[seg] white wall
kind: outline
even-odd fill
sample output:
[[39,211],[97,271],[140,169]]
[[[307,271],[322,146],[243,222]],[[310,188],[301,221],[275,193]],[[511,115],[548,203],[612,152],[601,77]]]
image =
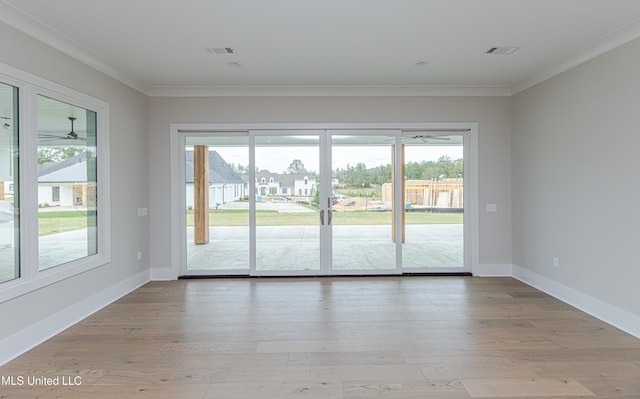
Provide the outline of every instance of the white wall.
[[[18,339],[10,342],[28,343],[29,338],[37,339],[48,333],[53,333],[67,321],[75,319],[69,312],[71,308],[81,313],[110,299],[109,294],[148,280],[148,217],[137,217],[137,207],[148,207],[148,122],[147,97],[32,38],[0,22],[0,62],[92,96],[110,104],[111,157],[110,169],[111,181],[111,206],[112,262],[106,265],[0,304],[0,346],[5,344],[11,336]],[[137,256],[138,249],[143,250],[143,260],[138,263]]]
[[475,122],[479,123],[479,199],[482,211],[486,202],[498,204],[498,212],[493,215],[480,211],[479,219],[480,237],[479,259],[481,264],[511,265],[510,99],[505,97],[233,97],[223,98],[150,98],[150,229],[153,246],[151,262],[156,277],[169,275],[171,255],[170,197],[171,193],[170,180],[170,123],[188,122],[239,123],[324,123]]
[[[634,320],[626,328],[640,334],[640,263],[638,256],[640,213],[637,208],[640,203],[639,155],[640,138],[640,40],[636,40],[518,94],[513,97],[512,168],[513,246],[514,273],[554,290],[559,297],[572,297],[588,307],[605,309],[596,315],[606,320],[619,310]],[[559,268],[555,269],[552,262],[553,257],[559,258]]]

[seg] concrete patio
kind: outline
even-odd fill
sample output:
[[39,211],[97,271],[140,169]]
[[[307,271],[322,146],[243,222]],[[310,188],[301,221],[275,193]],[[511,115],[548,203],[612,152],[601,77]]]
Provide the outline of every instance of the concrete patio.
[[[320,271],[320,247],[318,226],[257,226],[256,271],[290,271],[292,275],[300,271]],[[383,271],[395,268],[396,247],[391,238],[391,226],[362,225],[358,226],[333,226],[333,271]],[[437,272],[443,269],[463,269],[463,224],[406,225],[406,241],[402,246],[403,271],[409,272],[413,269]],[[187,227],[187,258],[188,270],[198,271],[209,270],[213,273],[228,270],[249,272],[249,226],[210,226],[210,244],[194,245],[193,240],[193,227]],[[40,237],[41,252],[39,261],[42,269],[87,256],[87,230],[77,230]],[[14,275],[14,247],[0,247],[0,282],[11,280]]]
[[[320,270],[320,247],[318,226],[257,226],[256,231],[256,271],[297,271]],[[333,269],[337,271],[363,271],[395,269],[396,251],[395,243],[391,239],[391,226],[361,225],[359,226],[333,226],[332,250],[333,254]],[[463,224],[433,224],[431,225],[406,225],[406,241],[402,246],[403,269],[410,272],[412,268],[428,269],[436,273],[440,269],[462,269],[464,264]],[[210,270],[214,271],[227,270],[249,270],[249,226],[236,227],[222,226],[210,227],[210,244],[198,245],[193,244],[193,228],[187,228],[187,261],[189,270]]]

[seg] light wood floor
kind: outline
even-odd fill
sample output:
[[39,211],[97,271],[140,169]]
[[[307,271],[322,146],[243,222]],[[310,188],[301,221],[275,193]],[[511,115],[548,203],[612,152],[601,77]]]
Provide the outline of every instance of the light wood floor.
[[[372,398],[411,399],[515,398],[532,397],[559,398],[640,398],[640,340],[618,330],[513,279],[509,278],[417,277],[384,278],[262,279],[187,280],[149,283],[1,368],[4,386],[0,386],[0,398],[81,398],[276,399],[299,398],[341,399]],[[57,385],[27,387],[30,377],[58,378]],[[7,387],[8,377],[23,378],[23,386]],[[63,387],[62,382],[81,384]]]

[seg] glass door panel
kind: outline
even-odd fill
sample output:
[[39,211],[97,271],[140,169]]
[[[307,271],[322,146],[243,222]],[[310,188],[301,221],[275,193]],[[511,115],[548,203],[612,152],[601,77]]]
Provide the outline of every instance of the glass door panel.
[[185,200],[187,275],[208,274],[248,274],[250,267],[250,229],[248,177],[249,171],[249,135],[235,135],[217,134],[213,137],[185,137]]
[[319,210],[320,188],[320,134],[303,133],[294,135],[269,134],[255,135],[255,195],[253,199],[255,203],[255,274],[278,274],[287,275],[320,273],[320,214]]
[[397,137],[390,133],[386,135],[360,134],[332,134],[331,139],[331,181],[332,189],[331,198],[331,262],[332,272],[337,274],[344,273],[372,274],[397,272],[396,249],[393,225],[393,154]]
[[411,134],[403,136],[403,163],[404,179],[402,188],[405,208],[402,226],[403,243],[402,248],[402,263],[404,272],[460,272],[465,270],[464,257],[464,135]]
[[0,131],[0,284],[20,278],[20,222],[19,217],[20,201],[19,178],[18,173],[19,169],[18,110],[18,88],[0,82],[0,116],[3,125]]

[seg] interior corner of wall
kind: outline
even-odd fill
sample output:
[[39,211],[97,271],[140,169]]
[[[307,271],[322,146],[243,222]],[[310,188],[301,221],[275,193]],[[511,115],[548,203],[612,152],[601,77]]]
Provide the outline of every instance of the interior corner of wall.
[[483,277],[512,277],[513,264],[486,264],[482,263],[474,267],[472,271],[474,276]]

